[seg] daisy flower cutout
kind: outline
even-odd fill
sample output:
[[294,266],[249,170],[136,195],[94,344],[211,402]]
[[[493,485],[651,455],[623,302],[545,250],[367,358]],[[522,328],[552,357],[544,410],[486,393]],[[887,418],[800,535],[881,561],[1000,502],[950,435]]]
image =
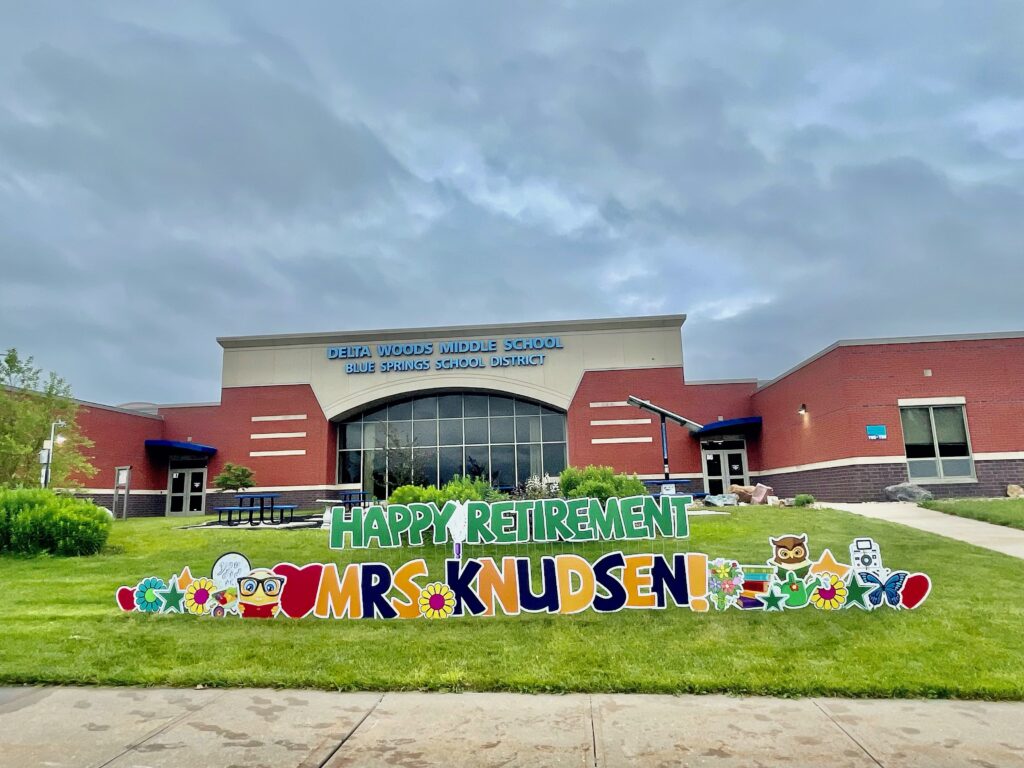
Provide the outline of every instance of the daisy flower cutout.
[[201,577],[193,580],[188,586],[186,590],[184,603],[188,612],[198,615],[204,614],[210,611],[215,603],[212,596],[216,589],[214,583],[208,578]]
[[140,582],[135,591],[134,595],[134,599],[137,610],[144,612],[158,612],[161,606],[161,602],[157,596],[157,591],[165,589],[165,585],[164,581],[155,577],[151,577]]
[[453,592],[446,584],[436,582],[427,585],[421,592],[419,599],[419,610],[422,615],[430,619],[446,618],[452,614],[455,606],[455,598]]
[[834,610],[840,608],[845,604],[847,596],[847,587],[837,575],[825,573],[826,582],[812,590],[811,601],[817,608],[824,610]]

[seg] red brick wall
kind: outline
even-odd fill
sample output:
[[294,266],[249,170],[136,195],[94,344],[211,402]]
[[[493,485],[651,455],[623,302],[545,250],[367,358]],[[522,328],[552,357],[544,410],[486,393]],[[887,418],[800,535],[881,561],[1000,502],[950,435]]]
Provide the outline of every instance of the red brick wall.
[[[224,388],[220,405],[166,408],[159,410],[166,423],[165,438],[211,445],[218,449],[209,466],[208,483],[220,472],[226,462],[245,465],[253,470],[257,486],[298,486],[331,484],[335,483],[334,433],[310,387],[304,384],[279,386]],[[304,420],[252,422],[252,416],[307,414]],[[249,437],[256,433],[286,433],[305,432],[307,437],[255,440]],[[306,455],[255,457],[249,455],[251,451],[272,451],[303,449]]]
[[[753,398],[755,413],[765,419],[761,444],[762,466],[767,469],[859,456],[903,455],[904,451],[897,399],[964,396],[973,452],[1024,451],[1024,339],[1006,339],[869,345],[839,347],[758,393]],[[889,437],[886,441],[868,441],[864,430],[867,424],[886,424]],[[802,402],[807,404],[808,414],[802,417],[796,412]],[[930,377],[923,376],[925,368],[933,371]]]
[[[721,416],[727,419],[751,415],[750,397],[756,386],[752,383],[684,385],[682,368],[663,368],[626,371],[589,371],[585,373],[570,406],[567,417],[569,461],[574,467],[592,464],[609,465],[623,472],[654,475],[662,473],[662,451],[658,415],[630,406],[590,408],[590,403],[623,401],[632,394],[699,423],[711,423]],[[670,423],[668,429],[670,472],[676,474],[698,474],[702,472],[699,442],[683,427]],[[592,438],[639,437],[651,437],[650,443],[592,444]],[[650,418],[650,424],[611,426],[591,426],[591,421]],[[749,448],[750,460],[753,465],[757,448]]]
[[99,473],[90,478],[77,478],[87,488],[112,488],[114,483],[114,468],[118,466],[132,466],[131,485],[134,490],[157,490],[165,488],[167,483],[166,467],[152,461],[145,451],[144,443],[145,439],[159,439],[163,437],[164,422],[160,419],[117,411],[92,405],[83,404],[78,409],[77,422],[84,435],[94,442],[94,446],[84,452]]

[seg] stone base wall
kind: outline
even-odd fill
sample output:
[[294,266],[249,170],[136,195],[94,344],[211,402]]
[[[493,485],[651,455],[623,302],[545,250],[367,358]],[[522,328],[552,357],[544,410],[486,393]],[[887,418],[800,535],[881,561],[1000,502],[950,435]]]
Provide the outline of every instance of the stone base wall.
[[[779,497],[792,497],[800,493],[811,493],[817,500],[851,502],[885,501],[884,490],[886,486],[909,481],[905,464],[876,464],[826,468],[787,473],[756,475],[751,480],[771,486]],[[977,461],[975,465],[977,483],[920,484],[938,498],[990,497],[1005,497],[1007,484],[1024,482],[1024,459]]]
[[[131,494],[128,503],[128,514],[129,518],[164,516],[166,508],[166,494]],[[98,505],[113,510],[113,494],[79,494],[83,498],[89,499]],[[117,512],[119,518],[121,514],[120,507]],[[119,507],[123,499],[123,495],[119,500]]]
[[[316,510],[322,512],[326,505],[316,503],[315,499],[326,498],[333,498],[337,491],[329,488],[314,490],[279,491],[280,497],[274,500],[276,505],[296,504],[296,511]],[[132,493],[128,503],[128,517],[133,518],[166,516],[166,493],[154,494],[136,494]],[[206,496],[206,506],[207,514],[214,514],[214,508],[220,506],[235,506],[237,501],[232,493],[208,492]],[[113,494],[80,494],[81,498],[86,498],[101,506],[112,509]]]

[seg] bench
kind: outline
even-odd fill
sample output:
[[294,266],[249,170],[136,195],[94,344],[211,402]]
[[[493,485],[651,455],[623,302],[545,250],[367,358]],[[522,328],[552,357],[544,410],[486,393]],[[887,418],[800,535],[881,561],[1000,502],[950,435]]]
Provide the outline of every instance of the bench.
[[[297,505],[291,504],[276,505],[272,508],[263,510],[256,506],[234,506],[216,507],[215,510],[218,514],[218,523],[223,522],[224,513],[227,513],[227,525],[234,525],[241,524],[244,514],[248,512],[249,524],[253,524],[253,514],[260,511],[260,523],[264,521],[263,516],[266,511],[270,513],[269,524],[274,524],[274,511],[280,511],[278,523],[284,523],[284,513],[288,512],[288,522],[292,522]],[[232,517],[235,512],[238,513],[236,522],[232,523]]]

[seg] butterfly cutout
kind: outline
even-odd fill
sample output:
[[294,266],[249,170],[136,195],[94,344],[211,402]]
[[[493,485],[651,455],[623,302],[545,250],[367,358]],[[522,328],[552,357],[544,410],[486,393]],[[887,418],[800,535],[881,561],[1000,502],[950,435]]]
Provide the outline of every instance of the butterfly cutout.
[[868,595],[869,602],[876,607],[882,604],[884,598],[891,607],[898,608],[900,604],[900,592],[908,575],[907,571],[891,573],[884,582],[871,572],[859,572],[855,575],[869,586],[875,587]]

